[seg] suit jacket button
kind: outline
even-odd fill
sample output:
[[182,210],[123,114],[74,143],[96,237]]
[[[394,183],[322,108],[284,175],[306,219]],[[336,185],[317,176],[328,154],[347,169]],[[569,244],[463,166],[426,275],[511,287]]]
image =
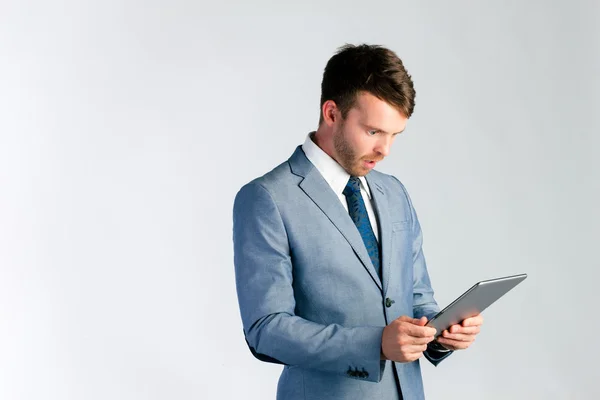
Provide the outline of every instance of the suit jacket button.
[[385,304],[388,308],[392,306],[395,302],[395,301],[389,298],[386,298],[385,300]]

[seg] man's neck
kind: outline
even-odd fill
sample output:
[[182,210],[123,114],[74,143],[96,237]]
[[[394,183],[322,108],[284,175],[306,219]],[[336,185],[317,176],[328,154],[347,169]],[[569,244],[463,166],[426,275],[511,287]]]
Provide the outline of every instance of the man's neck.
[[333,159],[335,160],[332,149],[333,149],[333,144],[331,139],[326,140],[332,136],[327,134],[329,133],[324,131],[320,128],[310,136],[312,141],[322,150]]

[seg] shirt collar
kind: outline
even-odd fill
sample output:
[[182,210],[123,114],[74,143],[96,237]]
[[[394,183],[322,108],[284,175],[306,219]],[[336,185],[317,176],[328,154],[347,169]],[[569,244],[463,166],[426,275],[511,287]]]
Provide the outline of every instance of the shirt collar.
[[[309,161],[314,165],[335,193],[339,195],[342,194],[344,189],[348,182],[350,175],[332,158],[326,153],[314,142],[312,138],[315,132],[311,132],[307,136],[302,148]],[[369,199],[371,199],[371,193],[365,177],[361,175],[360,180],[362,189],[366,192]]]

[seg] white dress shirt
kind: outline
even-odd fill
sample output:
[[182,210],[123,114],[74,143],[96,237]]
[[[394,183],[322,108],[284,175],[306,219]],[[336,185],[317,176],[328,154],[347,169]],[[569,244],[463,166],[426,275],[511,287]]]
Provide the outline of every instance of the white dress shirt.
[[[302,147],[305,154],[308,159],[317,169],[338,197],[344,208],[348,211],[346,198],[342,193],[351,176],[332,158],[314,143],[312,139],[313,131],[307,137]],[[361,192],[372,228],[377,241],[378,239],[378,226],[372,203],[371,192],[365,177],[359,176]]]

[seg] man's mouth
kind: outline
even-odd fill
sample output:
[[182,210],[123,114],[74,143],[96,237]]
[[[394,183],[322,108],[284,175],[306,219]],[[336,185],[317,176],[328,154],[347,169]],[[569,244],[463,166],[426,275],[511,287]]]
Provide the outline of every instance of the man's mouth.
[[370,169],[374,168],[376,164],[376,162],[371,160],[365,160],[366,167]]

